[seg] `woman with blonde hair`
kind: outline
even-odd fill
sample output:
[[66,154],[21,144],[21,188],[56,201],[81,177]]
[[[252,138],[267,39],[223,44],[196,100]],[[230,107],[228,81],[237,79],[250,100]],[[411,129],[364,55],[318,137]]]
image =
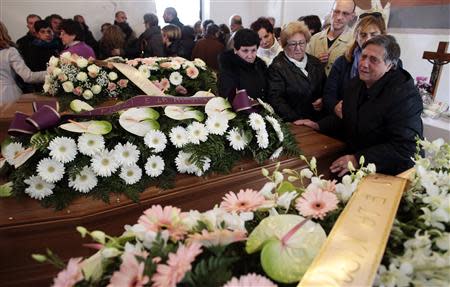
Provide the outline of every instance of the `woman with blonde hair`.
[[324,93],[324,104],[325,108],[329,113],[333,113],[342,119],[342,106],[343,90],[352,78],[359,76],[358,69],[358,65],[360,58],[362,49],[361,48],[366,41],[377,35],[386,35],[386,26],[382,14],[378,12],[366,13],[360,15],[354,31],[354,41],[342,57],[337,58],[333,65],[325,86]]
[[311,36],[308,27],[304,24],[296,21],[290,23],[281,31],[280,40],[283,50],[273,60],[268,73],[269,80],[268,99],[280,117],[287,121],[294,122],[300,119],[306,118],[319,119],[322,115],[322,95],[324,83],[326,78],[324,68],[320,61],[315,57],[306,53],[306,46],[309,41]]
[[124,47],[125,49],[125,35],[122,31],[120,27],[116,25],[110,25],[104,30],[103,35],[99,42],[99,59],[104,59],[115,56],[124,56],[125,54]]
[[19,98],[22,92],[15,80],[16,74],[20,76],[26,83],[37,83],[44,82],[46,71],[36,72],[32,72],[27,66],[16,48],[9,35],[6,27],[0,20],[0,110],[13,103]]
[[165,26],[161,29],[164,47],[165,47],[165,52],[166,56],[171,57],[179,56],[180,54],[184,54],[184,53],[181,41],[182,35],[181,30],[178,26],[171,24]]

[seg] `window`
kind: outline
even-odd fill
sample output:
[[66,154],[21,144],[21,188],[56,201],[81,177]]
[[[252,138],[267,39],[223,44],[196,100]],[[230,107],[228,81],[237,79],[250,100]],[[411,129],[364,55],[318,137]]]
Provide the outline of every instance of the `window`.
[[156,9],[159,20],[160,26],[162,27],[166,25],[162,16],[166,7],[173,7],[177,10],[178,17],[183,24],[193,26],[195,22],[201,19],[200,18],[201,0],[156,0]]

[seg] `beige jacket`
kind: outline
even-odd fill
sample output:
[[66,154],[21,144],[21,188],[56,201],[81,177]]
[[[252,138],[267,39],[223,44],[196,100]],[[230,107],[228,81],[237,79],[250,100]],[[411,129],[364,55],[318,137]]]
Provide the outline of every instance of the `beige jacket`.
[[306,52],[318,58],[321,53],[328,52],[330,53],[328,61],[325,67],[325,72],[328,77],[331,70],[333,64],[336,59],[344,54],[349,45],[351,45],[353,39],[352,35],[350,31],[343,32],[335,41],[329,49],[328,48],[327,37],[329,28],[312,36],[306,50]]

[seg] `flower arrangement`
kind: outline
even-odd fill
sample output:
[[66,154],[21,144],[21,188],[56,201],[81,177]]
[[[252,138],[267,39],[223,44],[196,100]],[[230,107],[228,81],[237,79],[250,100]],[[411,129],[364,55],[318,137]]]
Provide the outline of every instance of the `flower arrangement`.
[[107,202],[111,193],[123,193],[130,198],[137,201],[141,192],[151,185],[156,185],[162,188],[171,188],[176,173],[184,173],[200,176],[211,172],[228,173],[236,162],[244,157],[253,157],[259,164],[270,159],[275,159],[282,154],[295,155],[299,153],[297,143],[286,124],[274,114],[270,106],[262,102],[262,110],[258,113],[234,113],[229,102],[222,97],[212,97],[204,107],[176,106],[131,108],[109,116],[99,116],[91,120],[72,120],[57,127],[38,132],[30,137],[13,137],[3,143],[0,165],[11,181],[0,188],[5,195],[27,196],[41,201],[44,206],[52,206],[58,209],[64,208],[75,198],[82,195],[87,195],[102,199]]
[[450,281],[450,161],[450,144],[439,139],[432,142],[424,141],[418,141],[421,146],[429,157],[416,156],[415,163],[415,173],[411,180],[411,186],[404,196],[400,205],[383,261],[378,273],[377,284],[385,286],[447,286]]
[[[138,87],[120,72],[107,62],[88,60],[66,51],[59,58],[53,57],[49,60],[45,82],[43,88],[45,95],[58,97],[64,109],[67,108],[69,102],[75,99],[81,99],[94,106],[111,98],[116,98],[120,100],[125,100],[142,93]],[[154,58],[142,58],[126,61],[120,58],[115,58],[114,61],[125,62],[131,66],[136,67],[140,73],[150,80],[166,94],[181,96],[191,96],[202,89],[216,94],[216,78],[214,74],[201,59],[190,61],[180,57],[172,58]]]
[[416,85],[419,90],[420,94],[430,93],[431,91],[431,85],[429,82],[427,77],[419,76],[417,76],[416,79]]
[[[299,281],[326,238],[325,228],[328,232],[330,227],[324,220],[322,226],[314,221],[326,219],[336,215],[344,205],[340,198],[345,198],[355,190],[359,180],[373,171],[373,166],[351,171],[346,184],[324,179],[317,172],[315,158],[307,163],[309,167],[299,171],[287,169],[280,171],[279,163],[271,175],[268,170],[261,171],[268,181],[260,191],[250,189],[227,193],[220,204],[205,212],[195,211],[183,212],[176,207],[155,205],[145,211],[134,225],[125,225],[125,231],[120,237],[112,237],[100,231],[89,231],[82,227],[77,228],[83,237],[90,236],[95,242],[92,246],[99,250],[89,258],[72,258],[66,268],[58,274],[54,281],[55,286],[180,286],[272,286],[279,284],[291,284]],[[64,269],[64,263],[49,250],[46,255],[36,254],[32,256],[37,260],[51,262]]]

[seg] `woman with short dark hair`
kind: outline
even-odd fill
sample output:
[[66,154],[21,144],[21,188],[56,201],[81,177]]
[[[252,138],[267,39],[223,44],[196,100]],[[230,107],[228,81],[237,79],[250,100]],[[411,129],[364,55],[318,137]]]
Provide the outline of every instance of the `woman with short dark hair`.
[[219,77],[218,81],[219,91],[219,95],[232,100],[235,95],[237,90],[245,89],[250,97],[254,99],[266,97],[267,83],[267,67],[263,60],[257,57],[256,53],[260,42],[258,34],[252,30],[248,29],[239,29],[234,36],[234,49],[222,53],[219,57]]
[[65,48],[61,53],[68,52],[86,58],[86,59],[91,58],[95,58],[95,54],[92,48],[85,43],[83,37],[83,32],[81,27],[79,23],[75,21],[70,19],[65,19],[67,20],[63,20],[59,27],[61,31],[60,37]]

